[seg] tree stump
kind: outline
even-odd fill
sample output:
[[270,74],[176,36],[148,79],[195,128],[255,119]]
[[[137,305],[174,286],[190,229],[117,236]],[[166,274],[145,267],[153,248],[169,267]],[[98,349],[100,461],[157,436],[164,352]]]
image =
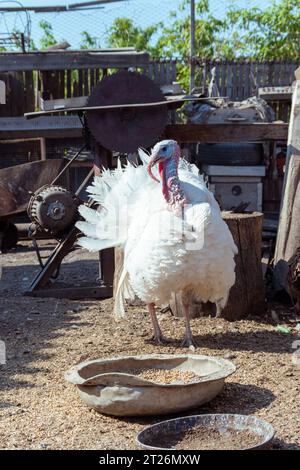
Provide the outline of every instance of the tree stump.
[[[265,309],[264,282],[263,280],[261,260],[261,239],[263,214],[257,212],[249,213],[241,213],[223,212],[223,218],[227,224],[232,234],[235,243],[238,248],[238,254],[235,258],[236,264],[236,281],[234,285],[231,289],[227,305],[222,312],[222,317],[232,321],[244,318],[251,314],[259,315],[263,313]],[[214,304],[208,303],[203,305],[198,302],[193,302],[191,308],[191,318],[207,315],[215,312]],[[183,316],[180,294],[173,294],[170,303],[172,311],[175,316]]]

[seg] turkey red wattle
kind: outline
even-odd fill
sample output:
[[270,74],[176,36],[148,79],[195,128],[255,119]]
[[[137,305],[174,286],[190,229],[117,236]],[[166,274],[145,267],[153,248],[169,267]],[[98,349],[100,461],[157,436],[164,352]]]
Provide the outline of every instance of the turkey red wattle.
[[187,199],[181,187],[180,180],[178,174],[178,167],[180,155],[180,148],[177,143],[170,141],[173,148],[172,157],[161,156],[159,149],[152,154],[152,158],[148,167],[148,173],[155,181],[160,182],[152,173],[151,169],[157,162],[160,176],[162,183],[162,192],[165,199],[168,204],[168,208],[172,210],[176,213],[181,212],[182,207],[187,203]]
[[181,187],[180,180],[178,174],[178,158],[171,158],[159,163],[159,171],[162,183],[162,192],[167,203],[168,203],[168,207],[176,212],[183,207],[187,203],[187,199]]

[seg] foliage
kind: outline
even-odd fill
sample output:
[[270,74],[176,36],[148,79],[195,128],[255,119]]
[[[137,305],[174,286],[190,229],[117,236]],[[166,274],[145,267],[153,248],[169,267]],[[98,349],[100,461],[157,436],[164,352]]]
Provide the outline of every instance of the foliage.
[[109,29],[108,31],[107,42],[108,46],[117,48],[124,47],[128,47],[133,46],[139,51],[143,50],[147,50],[151,53],[155,52],[155,48],[151,44],[151,40],[155,34],[162,25],[160,24],[151,26],[144,28],[139,27],[135,25],[131,19],[127,18],[117,18]]
[[239,44],[235,49],[235,54],[262,60],[286,59],[290,60],[299,59],[300,55],[300,4],[299,0],[282,0],[279,2],[273,1],[272,6],[263,10],[259,8],[245,9],[232,8],[228,11],[226,26],[228,30],[234,29],[236,37],[238,37]]
[[[196,3],[195,45],[197,57],[210,58],[232,59],[245,58],[261,60],[274,60],[278,59],[293,60],[300,59],[300,0],[273,0],[271,7],[263,9],[259,8],[237,8],[234,1],[228,2],[228,8],[223,20],[219,19],[211,12],[209,0],[201,0]],[[179,11],[171,14],[172,20],[170,25],[162,29],[161,34],[156,46],[160,56],[189,58],[190,50],[190,32],[189,9],[190,0],[183,0]],[[180,65],[179,70],[179,79],[187,88],[189,71],[188,65]]]
[[[276,59],[295,60],[300,59],[300,0],[272,0],[272,4],[267,8],[239,8],[235,0],[228,0],[226,13],[222,19],[211,9],[210,0],[197,0],[196,6],[195,43],[197,57],[212,58],[233,59],[246,57],[251,59],[264,60],[272,60]],[[135,47],[138,51],[146,50],[154,57],[182,58],[183,62],[178,68],[178,78],[187,88],[189,71],[188,60],[190,53],[190,0],[182,0],[179,10],[171,12],[169,20],[165,26],[163,22],[143,28],[137,25],[130,18],[117,18],[108,30],[105,46],[112,47]],[[42,36],[40,40],[40,48],[44,49],[59,42],[55,37],[52,26],[48,21],[43,20],[38,24],[42,30]],[[93,36],[87,31],[82,31],[81,36],[80,48],[85,49],[100,48],[100,40],[97,36]],[[31,50],[36,50],[35,45],[31,41]],[[18,42],[17,49],[21,48]]]
[[40,40],[40,45],[42,50],[54,45],[58,42],[53,33],[53,28],[51,24],[47,21],[43,20],[39,22],[39,27],[43,30],[43,34]]
[[[300,0],[273,0],[271,7],[263,9],[259,8],[238,8],[233,0],[228,2],[228,8],[223,20],[219,19],[211,12],[209,0],[201,0],[196,3],[196,25],[195,30],[196,56],[208,58],[222,58],[229,59],[245,57],[259,60],[290,59],[300,59]],[[163,29],[158,44],[160,54],[170,56],[189,57],[190,25],[188,11],[189,0],[183,0],[179,12],[173,12],[171,25]],[[183,11],[187,15],[182,18]]]
[[92,36],[86,31],[82,31],[84,32],[81,32],[82,39],[80,43],[80,48],[83,49],[87,49],[100,48],[100,43],[98,38],[94,36]]

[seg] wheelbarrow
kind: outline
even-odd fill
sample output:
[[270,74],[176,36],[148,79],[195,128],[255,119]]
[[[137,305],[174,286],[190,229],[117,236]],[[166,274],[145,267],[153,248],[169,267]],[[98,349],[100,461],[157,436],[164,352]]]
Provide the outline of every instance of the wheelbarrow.
[[27,211],[27,207],[32,193],[43,186],[49,184],[60,172],[64,163],[62,159],[51,159],[27,163],[6,168],[0,170],[0,251],[6,251],[15,246],[18,240],[18,234],[17,227],[11,221],[12,217],[16,215]]

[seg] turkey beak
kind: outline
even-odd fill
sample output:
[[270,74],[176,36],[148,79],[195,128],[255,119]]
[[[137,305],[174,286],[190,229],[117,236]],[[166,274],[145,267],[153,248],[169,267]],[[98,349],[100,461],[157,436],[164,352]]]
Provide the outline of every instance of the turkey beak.
[[151,158],[148,165],[148,172],[150,176],[154,181],[159,182],[161,182],[153,175],[152,171],[152,167],[156,165],[161,159],[160,155],[156,153],[152,153],[154,154],[151,154]]

